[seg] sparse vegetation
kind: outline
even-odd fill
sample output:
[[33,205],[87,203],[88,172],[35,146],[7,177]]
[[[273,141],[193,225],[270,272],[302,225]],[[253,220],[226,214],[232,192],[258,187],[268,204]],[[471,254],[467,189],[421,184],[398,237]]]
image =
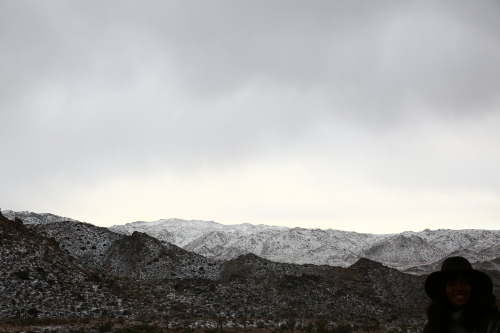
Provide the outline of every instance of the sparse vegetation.
[[[114,233],[106,229],[76,222],[45,225],[35,228],[25,228],[11,224],[10,220],[0,218],[0,256],[2,263],[0,282],[2,293],[0,304],[0,332],[26,331],[25,326],[30,325],[30,330],[36,332],[88,332],[92,330],[100,332],[127,332],[232,333],[242,331],[252,333],[288,332],[293,333],[341,333],[390,330],[401,331],[402,327],[408,327],[413,331],[423,325],[423,308],[426,298],[421,287],[424,278],[405,274],[369,260],[361,260],[349,268],[278,263],[249,254],[224,262],[216,262],[173,246],[169,246],[145,234],[137,233],[127,236]],[[92,251],[81,251],[88,240],[81,237],[82,233],[92,236]],[[63,241],[67,249],[61,251]]]

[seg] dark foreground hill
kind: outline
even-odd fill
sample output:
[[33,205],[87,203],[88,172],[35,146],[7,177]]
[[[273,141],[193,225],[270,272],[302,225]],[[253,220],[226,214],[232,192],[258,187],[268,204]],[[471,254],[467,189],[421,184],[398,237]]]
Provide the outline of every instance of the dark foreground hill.
[[81,262],[60,249],[59,244],[53,239],[42,237],[31,231],[18,219],[11,221],[0,215],[0,259],[1,263],[0,280],[0,288],[2,296],[0,300],[0,318],[31,317],[46,317],[105,316],[120,311],[121,296],[112,288],[114,281],[102,279],[98,273],[88,270]]
[[368,259],[361,259],[348,268],[323,265],[302,265],[278,263],[249,254],[227,261],[213,261],[142,233],[123,235],[88,224],[72,221],[25,226],[20,219],[10,220],[0,214],[0,289],[2,293],[0,300],[0,319],[45,318],[100,318],[118,320],[143,320],[170,327],[273,326],[324,322],[331,325],[346,324],[375,327],[423,326],[424,320],[424,308],[427,300],[422,287],[425,277],[406,274]]

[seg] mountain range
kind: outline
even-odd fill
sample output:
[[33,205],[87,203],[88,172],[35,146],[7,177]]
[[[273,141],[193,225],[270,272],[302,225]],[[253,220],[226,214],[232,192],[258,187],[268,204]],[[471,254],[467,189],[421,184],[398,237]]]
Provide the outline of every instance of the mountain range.
[[290,228],[248,224],[229,226],[204,221],[162,220],[154,222],[137,222],[106,228],[50,214],[4,211],[0,215],[0,287],[3,296],[0,300],[0,318],[120,318],[128,320],[150,320],[163,327],[201,327],[254,325],[272,327],[293,323],[311,323],[323,318],[333,324],[361,325],[366,328],[382,325],[387,329],[411,325],[421,328],[424,322],[424,310],[427,300],[422,286],[427,272],[437,269],[443,257],[461,253],[473,261],[473,265],[484,270],[493,278],[496,295],[500,289],[500,274],[498,253],[499,231],[471,230],[429,230],[388,235],[375,235],[329,230]]
[[113,225],[110,229],[123,234],[130,234],[135,231],[144,232],[158,239],[168,241],[185,249],[207,257],[222,260],[233,259],[240,255],[250,253],[274,261],[298,264],[330,265],[348,267],[361,258],[367,258],[404,271],[425,273],[436,268],[433,264],[450,255],[462,255],[474,262],[492,261],[500,256],[500,230],[426,230],[419,232],[404,232],[396,234],[370,234],[332,230],[278,227],[262,225],[241,224],[237,225],[222,225],[214,222],[200,221],[188,221],[176,219],[169,219],[150,222],[135,222],[122,225]]
[[[418,232],[409,231],[395,234],[370,234],[327,229],[309,229],[247,224],[225,225],[211,221],[170,219],[163,219],[151,222],[135,222],[111,226],[109,230],[125,235],[130,235],[137,231],[152,236],[160,241],[170,243],[191,252],[216,260],[228,260],[250,253],[269,260],[283,263],[327,265],[348,267],[361,258],[367,258],[393,268],[406,272],[421,274],[438,269],[440,261],[448,256],[457,255],[466,257],[471,261],[491,269],[500,270],[497,260],[500,256],[500,230],[426,230]],[[29,212],[4,211],[5,216],[10,218],[19,217],[28,224],[45,224],[61,221],[77,221],[49,214],[37,214]]]

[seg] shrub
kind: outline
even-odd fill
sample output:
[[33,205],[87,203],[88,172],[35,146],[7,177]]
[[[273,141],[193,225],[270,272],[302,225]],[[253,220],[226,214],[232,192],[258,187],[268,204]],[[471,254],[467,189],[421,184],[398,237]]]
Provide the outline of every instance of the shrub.
[[103,333],[106,332],[111,332],[113,325],[114,324],[110,321],[107,322],[97,328],[99,330],[97,331]]
[[31,316],[33,317],[37,317],[39,313],[39,311],[35,308],[30,308],[27,313]]
[[350,325],[340,325],[335,329],[335,333],[351,333],[352,331],[352,329]]
[[23,271],[19,271],[12,273],[18,278],[24,280],[28,280],[30,279],[29,274],[29,270],[25,270]]

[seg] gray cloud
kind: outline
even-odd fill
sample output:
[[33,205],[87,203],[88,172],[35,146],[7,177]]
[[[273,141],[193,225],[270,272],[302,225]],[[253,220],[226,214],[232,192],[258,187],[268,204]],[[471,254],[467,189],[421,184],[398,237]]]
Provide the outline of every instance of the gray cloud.
[[[83,182],[110,177],[117,172],[140,173],[163,168],[177,172],[241,164],[267,156],[289,153],[320,156],[326,164],[344,161],[372,181],[388,181],[382,170],[388,170],[403,183],[406,173],[417,177],[416,183],[431,183],[450,174],[450,183],[466,178],[472,184],[495,173],[488,169],[498,166],[493,150],[499,140],[492,127],[471,131],[485,121],[497,121],[500,85],[500,4],[496,1],[470,1],[405,3],[390,1],[371,3],[359,1],[271,1],[236,2],[232,1],[26,1],[0,1],[0,123],[0,150],[9,160],[0,179],[12,187],[16,185],[29,189],[32,184],[45,184],[61,178]],[[437,149],[433,142],[445,142],[436,129],[465,146],[462,152]],[[471,122],[462,139],[460,130],[463,122]],[[399,142],[392,151],[387,137]],[[460,172],[452,171],[456,163],[461,163]],[[420,159],[421,170],[413,162],[414,158]],[[359,165],[374,165],[372,171]],[[430,131],[432,140],[425,140]]]

